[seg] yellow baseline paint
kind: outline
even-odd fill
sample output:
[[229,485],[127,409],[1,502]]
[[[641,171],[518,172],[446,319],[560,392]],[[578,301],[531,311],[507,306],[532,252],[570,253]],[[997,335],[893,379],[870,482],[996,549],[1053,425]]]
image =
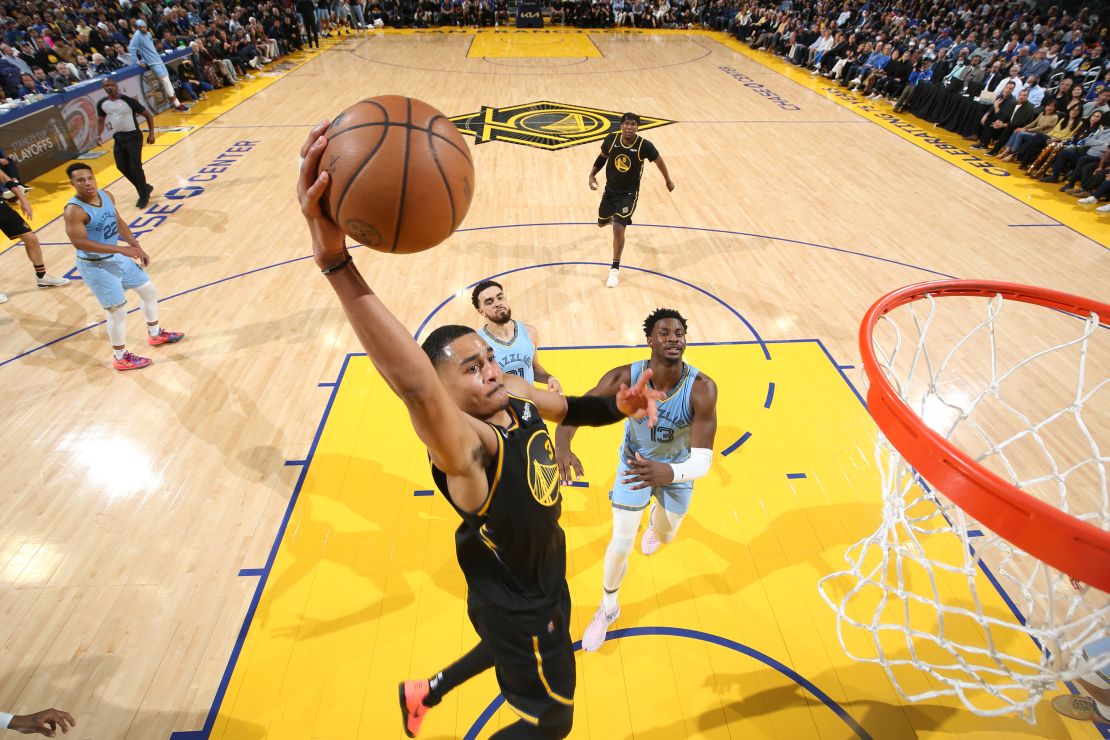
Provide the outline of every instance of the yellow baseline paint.
[[[884,100],[870,100],[842,87],[837,83],[788,63],[772,54],[752,49],[724,33],[704,32],[727,47],[840,105],[1003,191],[1043,214],[1083,234],[1105,247],[1110,248],[1110,220],[1092,208],[1078,205],[1077,199],[1059,192],[1055,186],[1040,183],[1026,176],[1015,164],[1003,163],[981,151],[969,149],[971,141],[908,113],[894,114],[892,105]],[[912,173],[907,173],[908,182],[912,181]]]
[[471,58],[557,58],[602,57],[600,51],[587,34],[567,33],[552,30],[530,29],[507,29],[498,31],[484,30],[476,31],[467,55]]
[[[223,88],[209,92],[207,100],[193,103],[188,113],[179,113],[169,110],[155,116],[156,140],[154,145],[143,143],[143,162],[147,161],[165,149],[176,144],[229,110],[273,84],[289,73],[315,58],[328,48],[347,39],[322,39],[322,50],[306,50],[292,54],[278,61],[270,69],[278,72],[256,71],[254,79],[242,78],[238,86]],[[34,218],[27,221],[36,230],[62,215],[65,204],[72,196],[72,189],[64,169],[71,163],[68,161],[30,181],[34,189],[30,195]],[[101,188],[122,177],[114,162],[111,140],[91,150],[104,153],[99,158],[82,160],[91,166]],[[127,190],[126,203],[133,190],[128,182],[122,180],[116,186]],[[189,130],[176,132],[158,132],[159,127],[170,129],[187,126]],[[7,239],[5,246],[16,244],[19,240]],[[147,126],[143,121],[139,126],[145,131]]]
[[[770,345],[770,362],[754,343],[690,347],[686,358],[716,380],[720,389],[715,465],[709,476],[697,482],[692,510],[675,541],[649,559],[635,551],[621,595],[622,615],[615,627],[677,626],[738,642],[786,664],[830,697],[874,737],[942,737],[953,733],[1021,737],[1096,737],[1086,724],[1064,722],[1048,708],[1035,728],[1018,719],[977,717],[947,698],[905,707],[878,666],[851,662],[836,640],[834,616],[817,594],[817,579],[841,566],[846,546],[872,531],[881,515],[881,498],[870,455],[876,429],[857,397],[816,341]],[[352,357],[345,370],[220,710],[212,737],[232,739],[241,726],[258,727],[268,738],[401,738],[396,686],[401,679],[430,676],[476,643],[465,610],[465,584],[454,558],[453,534],[459,518],[439,494],[417,497],[413,491],[433,489],[425,450],[412,432],[405,410],[364,357]],[[678,636],[639,635],[608,641],[597,654],[579,655],[574,738],[649,737],[851,737],[855,733],[832,710],[773,666],[718,643]],[[575,640],[596,609],[611,516],[608,498],[623,426],[581,430],[574,443],[589,485],[562,489]],[[491,671],[456,690],[428,715],[422,732],[430,737],[462,737],[498,693]],[[609,368],[647,356],[644,349],[545,350],[544,364],[573,391],[588,388]],[[482,738],[518,718],[503,706],[480,732]],[[983,578],[979,589],[990,611],[1005,611],[1005,605]],[[727,457],[720,453],[748,431],[751,438]],[[769,409],[765,407],[770,382],[776,385]],[[1032,643],[1011,648],[1033,652]]]

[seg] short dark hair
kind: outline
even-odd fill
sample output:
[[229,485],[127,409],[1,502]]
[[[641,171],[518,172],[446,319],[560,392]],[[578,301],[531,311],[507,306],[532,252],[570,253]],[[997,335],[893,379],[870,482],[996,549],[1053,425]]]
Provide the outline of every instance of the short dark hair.
[[631,112],[624,112],[621,117],[621,123],[628,121],[633,121],[640,125],[640,117],[638,114]]
[[490,287],[495,287],[503,291],[502,285],[492,280],[484,280],[480,282],[473,288],[471,297],[473,305],[476,309],[479,307],[479,295]]
[[687,321],[677,310],[666,308],[658,308],[647,316],[643,324],[643,328],[645,333],[645,337],[650,337],[657,322],[664,319],[675,319],[679,321],[684,331],[687,331]]
[[82,169],[92,171],[92,167],[88,164],[83,162],[73,162],[66,169],[67,177],[72,178],[73,173]]
[[460,325],[444,325],[431,332],[420,346],[435,367],[447,359],[446,349],[455,340],[468,334],[477,334],[473,328]]

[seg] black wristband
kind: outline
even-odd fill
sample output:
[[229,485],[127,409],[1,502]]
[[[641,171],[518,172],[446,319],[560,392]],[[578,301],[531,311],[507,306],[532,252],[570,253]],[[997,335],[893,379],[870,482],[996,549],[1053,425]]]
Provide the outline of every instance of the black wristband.
[[615,396],[582,396],[578,397],[567,397],[567,410],[566,414],[560,423],[566,426],[603,426],[615,423],[624,419],[624,414],[618,409]]
[[353,261],[349,253],[343,260],[332,266],[321,270],[321,274],[328,275],[338,271],[348,266]]

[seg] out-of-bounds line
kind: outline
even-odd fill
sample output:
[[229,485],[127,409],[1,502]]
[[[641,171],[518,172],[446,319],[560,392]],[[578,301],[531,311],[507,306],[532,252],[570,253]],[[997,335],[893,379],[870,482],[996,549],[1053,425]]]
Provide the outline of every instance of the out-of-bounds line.
[[746,431],[741,437],[722,451],[722,457],[726,457],[734,452],[751,438],[752,434],[750,431]]

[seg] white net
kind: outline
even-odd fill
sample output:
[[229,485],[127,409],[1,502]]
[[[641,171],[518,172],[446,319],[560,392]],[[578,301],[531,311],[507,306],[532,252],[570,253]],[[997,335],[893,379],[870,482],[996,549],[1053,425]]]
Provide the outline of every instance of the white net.
[[[1110,594],[1077,582],[1006,541],[946,499],[944,491],[924,481],[881,433],[874,453],[883,491],[883,521],[876,532],[847,549],[848,568],[821,579],[819,589],[838,617],[838,637],[852,659],[881,664],[901,694],[912,701],[954,694],[971,710],[984,716],[1018,712],[1031,722],[1033,706],[1060,682],[1087,675],[1110,664],[1110,653],[1084,655],[1084,648],[1110,633]],[[874,327],[873,346],[888,382],[924,423],[989,470],[1025,492],[1103,530],[1110,531],[1106,449],[1110,443],[1110,331],[1096,321],[997,297],[929,297],[891,310]]]

